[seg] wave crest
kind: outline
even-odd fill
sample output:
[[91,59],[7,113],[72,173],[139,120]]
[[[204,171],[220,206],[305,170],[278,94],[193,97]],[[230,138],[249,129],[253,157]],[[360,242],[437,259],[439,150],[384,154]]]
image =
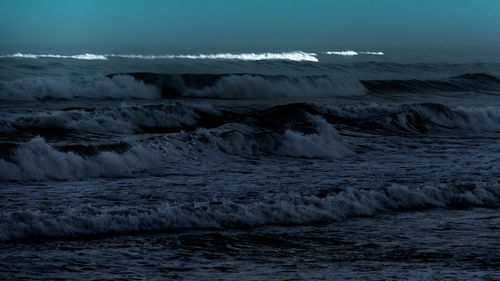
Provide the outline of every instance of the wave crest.
[[46,58],[67,59],[89,60],[106,60],[108,59],[105,55],[93,54],[88,53],[76,55],[70,55],[48,54],[33,54],[25,53],[27,54],[19,53],[14,53],[16,54],[4,55],[0,56],[0,57],[7,58],[24,58],[31,59]]
[[328,51],[323,54],[332,55],[348,56],[367,55],[376,55],[383,56],[384,54],[383,52],[377,51],[359,51],[348,50],[344,51]]
[[102,235],[165,232],[180,230],[211,228],[222,229],[259,226],[264,225],[303,225],[332,222],[358,216],[371,216],[385,211],[398,210],[426,209],[440,207],[463,206],[499,206],[500,190],[498,184],[478,184],[468,187],[456,185],[422,186],[411,188],[401,185],[393,185],[380,190],[361,190],[349,189],[336,194],[331,194],[324,196],[292,194],[287,194],[276,197],[266,196],[258,201],[246,203],[229,200],[219,200],[179,204],[167,203],[151,206],[116,206],[106,208],[88,205],[80,207],[69,208],[55,213],[31,210],[4,212],[0,214],[0,240],[76,237]]
[[343,96],[361,95],[365,94],[365,90],[358,80],[343,76],[337,77],[330,76],[318,77],[294,77],[270,79],[261,76],[253,75],[233,75],[223,77],[212,86],[201,88],[203,89],[187,89],[182,96],[186,96],[237,99],[276,98],[307,97],[320,97]]
[[44,138],[36,137],[34,139],[20,145],[14,152],[8,161],[0,158],[0,181],[13,180],[34,180],[53,179],[57,180],[90,178],[95,177],[118,177],[129,176],[153,167],[158,163],[159,159],[156,155],[151,152],[147,151],[144,147],[137,145],[123,153],[118,153],[107,151],[102,151],[96,155],[88,157],[81,156],[71,152],[62,152],[57,150],[45,142]]
[[[318,116],[314,116],[303,112],[303,117],[297,117],[298,120],[292,124],[284,124],[284,128],[275,127],[271,124],[261,124],[262,127],[253,126],[241,124],[229,123],[213,129],[198,129],[189,137],[200,144],[209,143],[208,151],[213,151],[214,148],[228,154],[257,154],[262,153],[280,156],[306,158],[338,158],[354,154],[342,141],[336,129],[322,118]],[[264,114],[259,117],[265,119],[268,114]]]
[[105,55],[108,57],[114,57],[152,60],[159,59],[185,59],[202,60],[204,59],[215,60],[219,59],[224,60],[243,60],[248,61],[271,60],[305,61],[318,62],[317,54],[313,53],[308,53],[300,51],[296,51],[294,52],[272,53],[269,52],[265,53],[242,53],[238,54],[228,53],[208,54],[186,55],[137,55],[115,54]]
[[280,98],[303,97],[324,97],[343,96],[362,95],[366,93],[366,90],[359,80],[345,74],[331,75],[303,76],[266,75],[238,73],[226,74],[168,74],[146,73],[127,73],[127,74],[145,83],[157,86],[161,91],[163,97],[196,97],[211,98],[234,99],[255,99],[259,98],[264,99]]
[[169,59],[183,59],[202,60],[206,59],[213,60],[240,60],[249,61],[272,60],[303,61],[318,62],[317,54],[300,51],[290,52],[274,53],[270,52],[262,53],[242,53],[238,54],[228,53],[184,55],[152,55],[130,54],[90,54],[90,53],[75,55],[43,54],[18,53],[0,56],[4,58],[16,58],[35,59],[44,58],[67,59],[90,60],[107,60],[110,58],[119,58],[142,59],[150,60]]
[[118,75],[111,77],[100,75],[93,76],[71,77],[58,77],[46,78],[42,77],[21,79],[0,83],[0,100],[33,100],[56,99],[70,99],[75,98],[98,99],[122,99],[126,98],[143,99],[154,99],[160,97],[159,89],[152,85],[148,85],[129,76],[125,75]]

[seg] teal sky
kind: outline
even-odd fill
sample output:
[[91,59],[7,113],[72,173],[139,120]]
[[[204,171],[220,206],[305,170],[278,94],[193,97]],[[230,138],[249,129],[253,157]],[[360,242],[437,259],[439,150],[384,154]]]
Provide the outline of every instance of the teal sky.
[[500,1],[496,0],[315,0],[254,0],[250,1],[206,0],[0,0],[0,46],[29,48],[39,46],[53,47],[74,46],[111,48],[116,47],[191,49],[216,48],[290,48],[294,49],[319,47],[408,46],[420,45],[441,46],[477,46],[500,47]]

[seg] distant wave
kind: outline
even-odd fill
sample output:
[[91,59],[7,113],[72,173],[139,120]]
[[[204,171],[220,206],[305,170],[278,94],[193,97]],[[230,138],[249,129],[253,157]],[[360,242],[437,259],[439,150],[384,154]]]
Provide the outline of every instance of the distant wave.
[[224,74],[180,74],[176,75],[152,73],[125,73],[140,81],[157,86],[161,91],[163,98],[178,97],[190,97],[244,99],[268,98],[305,97],[323,97],[363,95],[369,93],[382,93],[387,94],[404,92],[425,94],[431,92],[478,92],[482,91],[495,92],[500,91],[500,78],[484,73],[469,73],[453,77],[431,80],[408,79],[404,80],[360,80],[347,74],[302,76],[268,75],[240,73]]
[[381,94],[388,95],[392,94],[413,93],[425,94],[434,93],[451,93],[456,92],[497,93],[500,89],[500,78],[484,73],[472,73],[433,80],[410,79],[400,80],[359,80],[355,77],[346,74],[302,76],[268,75],[244,73],[210,74],[168,74],[139,72],[137,73],[125,73],[76,77],[47,77],[25,78],[0,83],[0,100],[13,100],[82,99],[136,99],[187,98],[242,99],[268,99],[283,98],[357,96],[369,94]]
[[[270,99],[277,98],[310,97],[352,96],[365,94],[366,90],[358,80],[349,76],[344,74],[333,76],[328,75],[310,76],[261,75],[257,74],[236,73],[228,74],[174,74],[142,73],[126,73],[139,81],[156,86],[160,89],[164,98],[181,97],[211,98],[226,99]],[[109,75],[111,78],[115,75]]]
[[449,132],[458,133],[458,131],[466,132],[475,131],[498,131],[500,128],[500,108],[495,106],[467,107],[449,107],[443,104],[435,103],[418,103],[414,104],[386,105],[381,104],[357,105],[348,105],[328,107],[326,111],[330,113],[323,117],[330,122],[334,123],[339,129],[345,128],[349,130],[353,129],[368,132],[391,135],[397,134],[408,135],[408,133],[415,134],[431,134],[437,132]]
[[273,53],[248,53],[234,54],[230,53],[208,54],[186,55],[135,55],[133,54],[129,55],[115,54],[105,55],[108,57],[120,57],[124,58],[145,59],[153,60],[156,59],[207,59],[244,60],[250,61],[267,60],[278,60],[301,61],[307,61],[318,62],[317,54],[313,53],[308,53],[300,51],[293,52]]
[[358,80],[345,75],[331,76],[307,76],[303,77],[258,75],[252,74],[175,74],[138,73],[105,75],[99,75],[76,77],[47,77],[25,78],[0,83],[0,100],[39,100],[60,99],[64,100],[79,99],[152,99],[185,97],[200,98],[235,99],[265,99],[299,97],[322,97],[362,95],[367,91]]
[[382,52],[375,52],[370,51],[366,52],[359,52],[360,54],[371,55],[384,55],[384,53]]
[[103,55],[93,54],[86,53],[86,54],[73,55],[69,55],[47,54],[35,54],[25,53],[27,54],[19,53],[14,53],[16,54],[5,55],[1,55],[0,58],[27,58],[31,59],[46,58],[70,59],[87,60],[107,60],[107,57]]
[[386,95],[407,93],[418,94],[463,92],[488,93],[498,93],[500,89],[500,78],[484,73],[472,73],[432,80],[415,79],[395,80],[362,80],[347,74],[299,76],[252,74],[250,73],[202,74],[169,74],[138,72],[136,73],[125,73],[76,77],[47,77],[25,78],[0,83],[0,100],[37,100],[60,99],[68,100],[77,98],[84,99],[134,99],[191,98],[240,99],[269,99],[282,98],[359,96],[369,94],[382,94]]
[[[17,53],[4,55],[0,55],[0,58],[15,58],[36,59],[43,58],[66,59],[89,60],[107,60],[111,58],[126,58],[133,59],[156,60],[179,59],[202,60],[240,60],[249,61],[272,60],[302,61],[319,62],[319,60],[316,53],[305,52],[301,51],[294,51],[292,52],[287,52],[275,53],[271,52],[259,53],[225,53],[203,54],[182,54],[176,55],[172,54],[154,55],[132,54],[95,54],[89,53],[73,55],[47,54]],[[374,55],[383,56],[385,53],[378,51],[364,51],[344,50],[342,51],[329,51],[322,53],[329,55],[351,56],[366,55]]]
[[0,82],[0,100],[38,100],[59,99],[68,100],[76,98],[95,99],[155,99],[161,97],[158,89],[154,86],[145,84],[129,76],[123,75],[119,75],[109,78],[103,75],[93,75],[95,76],[70,77],[57,77],[49,78],[45,77],[27,78],[4,82]]
[[152,55],[130,54],[88,54],[90,53],[75,55],[41,54],[18,53],[0,56],[2,58],[25,58],[29,59],[48,58],[67,59],[90,60],[107,60],[110,58],[120,58],[143,59],[149,60],[168,59],[191,59],[195,60],[200,59],[200,60],[207,59],[215,60],[219,59],[224,60],[243,60],[248,61],[271,60],[305,61],[318,62],[317,54],[313,53],[308,53],[300,51],[296,51],[292,52],[272,53],[271,52],[261,53],[243,53],[237,54],[229,53],[207,54],[183,55]]
[[380,56],[384,55],[384,53],[379,51],[365,51],[363,52],[359,51],[347,50],[345,51],[331,51],[325,52],[325,54],[330,55],[350,56],[365,55],[380,55]]
[[354,51],[350,50],[348,51],[331,51],[325,52],[325,54],[332,55],[336,55],[349,56],[353,56],[358,55],[358,53]]
[[500,79],[487,73],[468,73],[461,75],[443,79],[424,80],[420,79],[414,79],[396,80],[392,79],[388,80],[362,80],[360,81],[367,90],[374,93],[382,93],[405,92],[415,93],[438,92],[451,92],[474,91],[500,91]]

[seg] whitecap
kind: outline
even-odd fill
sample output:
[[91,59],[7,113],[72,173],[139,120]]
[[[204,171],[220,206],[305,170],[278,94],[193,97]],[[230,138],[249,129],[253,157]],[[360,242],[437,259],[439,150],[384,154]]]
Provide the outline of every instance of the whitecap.
[[67,59],[90,60],[107,60],[112,57],[119,58],[144,59],[147,60],[170,59],[183,59],[202,60],[206,59],[215,60],[219,59],[224,60],[240,60],[249,61],[272,60],[304,61],[314,62],[318,62],[317,54],[299,51],[275,53],[270,52],[260,53],[237,53],[239,54],[229,53],[201,54],[187,54],[173,55],[169,54],[161,55],[124,54],[93,54],[89,53],[74,55],[46,54],[17,53],[0,56],[2,58],[18,58],[33,59],[46,58]]
[[380,55],[380,56],[384,55],[384,53],[379,51],[358,51],[350,50],[346,50],[344,51],[329,51],[324,53],[324,54],[331,55],[349,56],[366,55]]
[[355,56],[360,54],[359,53],[355,51],[351,50],[346,50],[348,51],[331,51],[325,52],[325,54],[332,55],[351,56]]
[[242,53],[238,54],[228,53],[204,54],[186,55],[183,54],[179,55],[151,55],[129,54],[109,54],[105,56],[110,57],[117,57],[124,58],[143,59],[151,60],[162,59],[184,59],[201,60],[206,59],[215,60],[219,59],[226,60],[243,60],[248,61],[271,60],[305,61],[318,62],[317,54],[313,53],[308,53],[300,51],[293,52],[273,53],[270,52],[262,53]]
[[15,54],[4,55],[0,56],[0,57],[5,58],[27,58],[31,59],[46,58],[70,59],[87,60],[107,60],[107,57],[103,55],[93,54],[88,53],[75,55],[70,55],[48,54],[41,54],[21,53],[13,53]]

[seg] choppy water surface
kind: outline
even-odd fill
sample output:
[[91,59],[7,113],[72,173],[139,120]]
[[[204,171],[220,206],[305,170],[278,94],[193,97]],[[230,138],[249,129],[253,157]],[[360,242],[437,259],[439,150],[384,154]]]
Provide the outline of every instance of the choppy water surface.
[[361,50],[354,53],[300,52],[251,54],[171,55],[65,54],[11,54],[0,57],[0,271],[3,279],[194,279],[288,280],[292,279],[347,280],[500,280],[499,228],[500,182],[500,63],[395,63],[390,54]]

